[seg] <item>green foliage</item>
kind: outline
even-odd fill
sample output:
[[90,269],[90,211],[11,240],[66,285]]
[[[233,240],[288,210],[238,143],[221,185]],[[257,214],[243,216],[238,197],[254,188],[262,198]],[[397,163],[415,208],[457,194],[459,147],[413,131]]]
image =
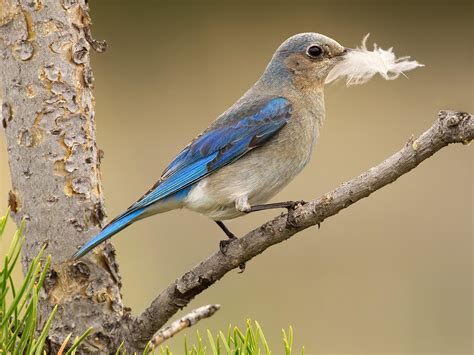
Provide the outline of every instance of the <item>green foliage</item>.
[[[12,277],[12,272],[17,265],[24,240],[23,232],[24,222],[22,222],[20,227],[15,233],[8,252],[4,258],[4,263],[0,273],[0,354],[27,354],[36,355],[45,354],[44,346],[57,306],[53,310],[44,324],[41,331],[37,331],[38,321],[38,302],[39,294],[51,261],[50,255],[42,262],[44,247],[40,250],[37,256],[32,260],[22,284],[16,287]],[[6,216],[0,217],[0,240],[5,230],[9,212]],[[74,354],[77,347],[87,334],[85,334],[74,342],[67,354]]]
[[[221,331],[214,336],[211,331],[207,330],[207,340],[203,340],[198,331],[197,333],[197,344],[190,346],[187,342],[186,336],[184,339],[184,354],[189,355],[258,355],[262,354],[269,355],[273,354],[265,337],[262,329],[258,322],[253,323],[248,319],[245,331],[241,331],[238,327],[229,327],[226,335]],[[287,333],[282,329],[282,335],[285,354],[289,355],[293,354],[292,350],[293,344],[293,331],[291,325]],[[174,353],[167,347],[161,347],[154,352],[163,355],[171,355]],[[304,355],[304,347],[299,354]],[[283,352],[278,350],[277,355]]]

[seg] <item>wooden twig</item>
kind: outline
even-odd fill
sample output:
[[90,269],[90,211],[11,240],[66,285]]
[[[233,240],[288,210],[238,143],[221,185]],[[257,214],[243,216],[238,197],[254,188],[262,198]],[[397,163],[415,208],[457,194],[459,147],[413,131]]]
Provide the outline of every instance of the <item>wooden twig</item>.
[[221,306],[218,304],[213,304],[200,307],[194,310],[180,319],[173,322],[168,326],[161,329],[156,333],[150,341],[152,348],[154,348],[160,345],[165,341],[169,339],[179,332],[187,328],[192,326],[204,318],[208,318],[215,314],[219,310]]

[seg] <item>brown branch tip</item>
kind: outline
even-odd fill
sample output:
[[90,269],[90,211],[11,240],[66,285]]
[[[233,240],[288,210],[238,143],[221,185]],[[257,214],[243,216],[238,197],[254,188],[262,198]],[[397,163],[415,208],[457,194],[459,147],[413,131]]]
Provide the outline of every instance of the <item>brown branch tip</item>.
[[175,321],[168,326],[161,329],[154,335],[150,342],[152,349],[160,345],[165,341],[169,339],[179,332],[194,325],[202,319],[211,317],[213,315],[222,307],[218,304],[213,304],[200,307],[194,310],[180,319]]

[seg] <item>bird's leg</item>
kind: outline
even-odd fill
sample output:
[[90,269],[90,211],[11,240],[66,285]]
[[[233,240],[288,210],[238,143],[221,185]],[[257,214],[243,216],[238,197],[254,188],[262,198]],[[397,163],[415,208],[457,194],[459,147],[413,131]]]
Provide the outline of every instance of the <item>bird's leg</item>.
[[306,204],[307,202],[302,200],[298,201],[288,201],[282,202],[257,205],[249,206],[251,207],[244,212],[248,213],[255,212],[264,210],[282,208],[286,208],[288,211],[287,223],[289,226],[296,227],[297,224],[294,218],[294,211],[297,206]]
[[[225,255],[227,251],[229,244],[233,241],[237,239],[238,239],[227,227],[222,221],[215,221],[218,226],[222,229],[229,239],[223,240],[220,241],[219,246],[221,253]],[[246,266],[245,262],[238,265],[240,270],[239,273],[245,272],[244,271]]]
[[237,239],[238,239],[225,225],[222,221],[215,221],[217,225],[221,228],[229,239],[227,240],[221,241],[223,242],[227,242],[227,244],[231,242],[232,240]]

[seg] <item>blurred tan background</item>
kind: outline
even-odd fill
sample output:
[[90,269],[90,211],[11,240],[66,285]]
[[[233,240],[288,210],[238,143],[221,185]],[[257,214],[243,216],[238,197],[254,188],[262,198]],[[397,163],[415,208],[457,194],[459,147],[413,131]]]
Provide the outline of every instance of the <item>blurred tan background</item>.
[[[95,1],[91,1],[94,37],[109,41],[107,53],[93,56],[98,144],[105,151],[102,172],[109,219],[122,211],[146,191],[178,151],[232,103],[258,78],[277,46],[292,34],[309,31],[324,33],[350,48],[358,45],[365,34],[371,32],[371,40],[385,48],[393,46],[397,55],[410,55],[427,66],[391,83],[377,78],[363,86],[346,88],[341,82],[326,89],[327,118],[310,166],[274,200],[313,199],[374,165],[400,148],[412,134],[420,134],[432,124],[439,109],[473,110],[473,66],[472,5],[467,1],[306,1]],[[247,317],[260,321],[276,354],[281,353],[281,328],[294,327],[296,349],[305,344],[307,354],[351,353],[374,354],[468,354],[472,352],[473,146],[450,146],[398,181],[323,223],[320,230],[312,228],[249,262],[245,274],[232,273],[196,299],[184,312],[208,303],[221,303],[223,310],[186,333],[194,340],[195,329],[227,329],[228,323],[243,325]],[[183,210],[149,218],[114,236],[123,278],[124,301],[138,313],[170,282],[214,251],[223,235],[214,223],[203,217]],[[231,229],[241,235],[278,213],[268,211],[229,222]],[[5,208],[10,183],[3,135],[0,139],[0,200]],[[177,353],[182,352],[182,334],[169,343]]]

